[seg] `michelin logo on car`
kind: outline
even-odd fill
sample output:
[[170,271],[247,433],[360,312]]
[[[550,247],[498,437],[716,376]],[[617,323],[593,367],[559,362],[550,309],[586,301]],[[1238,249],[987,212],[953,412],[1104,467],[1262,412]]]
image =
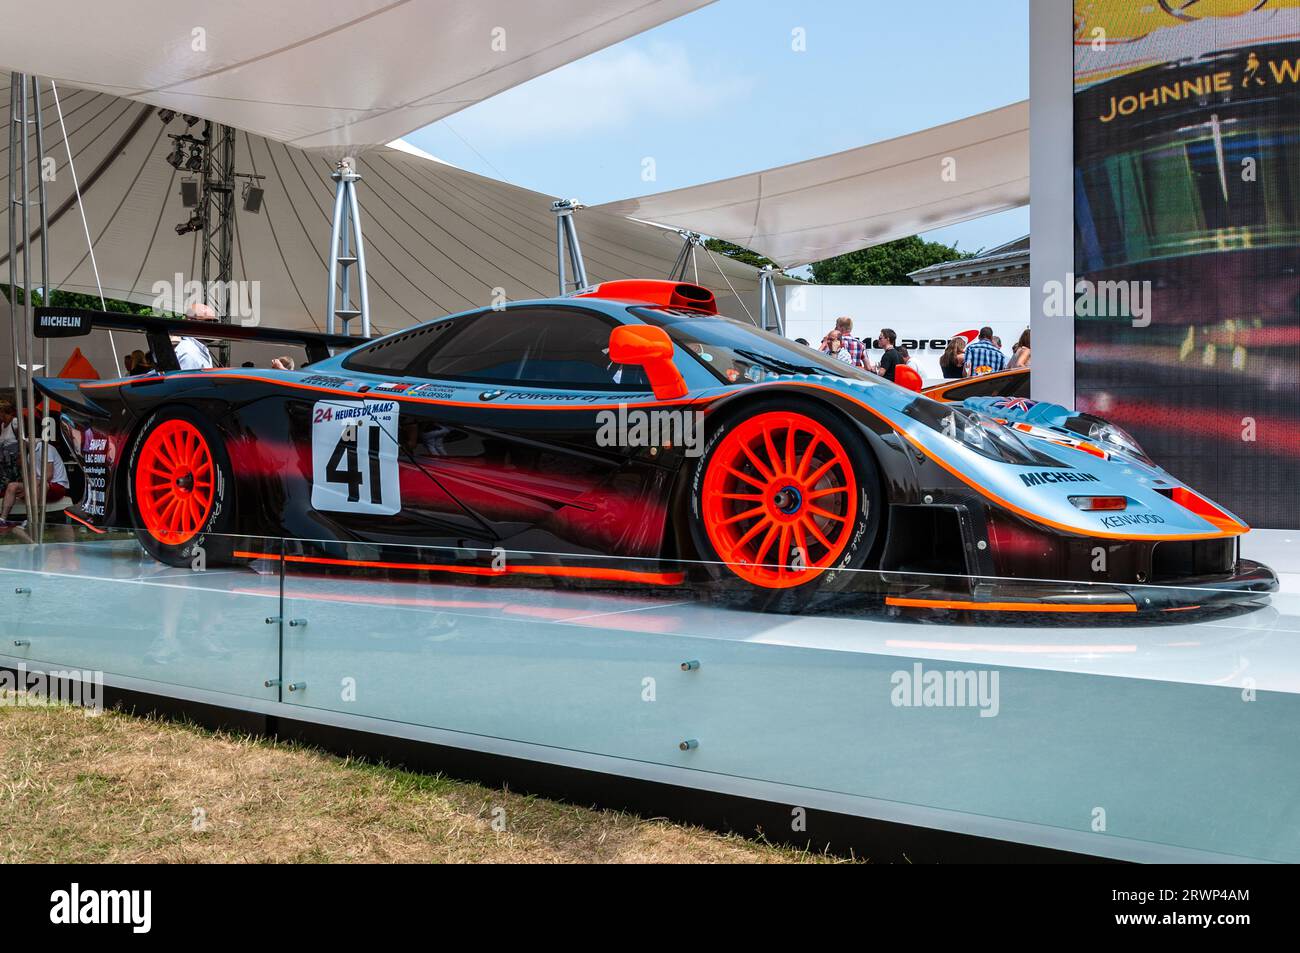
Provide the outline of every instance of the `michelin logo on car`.
[[1072,470],[1062,470],[1058,471],[1044,471],[1025,473],[1021,473],[1020,477],[1025,486],[1029,487],[1047,484],[1100,482],[1099,478],[1091,474]]

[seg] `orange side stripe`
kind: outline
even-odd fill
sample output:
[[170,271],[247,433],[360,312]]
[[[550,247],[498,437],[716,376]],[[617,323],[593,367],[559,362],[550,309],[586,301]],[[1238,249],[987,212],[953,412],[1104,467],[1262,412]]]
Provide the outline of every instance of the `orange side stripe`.
[[[216,380],[251,380],[267,385],[341,396],[353,399],[386,400],[447,406],[482,408],[493,407],[516,410],[565,411],[616,409],[623,407],[661,407],[697,403],[708,403],[726,395],[720,394],[693,399],[663,400],[654,399],[631,402],[559,404],[553,403],[527,403],[452,401],[375,390],[359,391],[303,384],[286,380],[279,380],[246,374],[216,373],[210,370],[205,372],[172,372],[166,375],[166,380],[201,379],[210,382]],[[142,378],[138,380],[128,378],[115,381],[84,383],[79,386],[84,390],[126,386],[144,381],[154,382],[157,378]]]
[[106,530],[95,526],[84,519],[77,516],[69,510],[63,511],[67,516],[80,523],[92,531],[97,534],[105,534]]
[[897,597],[886,597],[886,604],[891,606],[969,610],[1036,612],[1083,612],[1106,613],[1128,613],[1138,611],[1135,604],[1083,604],[1016,602],[981,602],[954,600]]
[[294,555],[282,556],[278,554],[243,551],[234,551],[235,558],[264,559],[294,563],[419,571],[434,571],[483,576],[499,576],[509,574],[577,578],[607,581],[624,581],[663,585],[678,585],[685,581],[685,573],[657,573],[602,567],[572,567],[527,565],[523,566],[508,566],[500,570],[489,567],[451,564],[389,562]]

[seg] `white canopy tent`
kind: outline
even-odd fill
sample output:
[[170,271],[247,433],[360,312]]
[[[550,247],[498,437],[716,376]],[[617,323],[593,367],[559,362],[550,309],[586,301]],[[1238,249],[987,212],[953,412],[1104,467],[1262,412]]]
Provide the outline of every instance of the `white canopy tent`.
[[[218,5],[158,0],[121,0],[110,5],[51,0],[6,10],[0,38],[0,67],[58,83],[87,215],[83,227],[52,95],[44,96],[45,155],[56,164],[49,186],[51,287],[95,294],[98,286],[86,245],[93,243],[104,295],[148,303],[156,298],[155,283],[197,280],[203,254],[197,233],[180,239],[174,226],[190,217],[178,194],[182,176],[164,162],[171,133],[190,132],[183,119],[193,115],[238,130],[235,169],[261,176],[266,199],[260,215],[237,214],[232,279],[258,282],[262,321],[283,326],[325,326],[334,162],[345,155],[360,157],[367,193],[364,200],[372,333],[489,301],[494,293],[514,297],[553,293],[550,199],[387,148],[382,144],[582,56],[705,5],[709,0],[559,0],[543,5],[501,0],[278,0],[234,0]],[[584,217],[592,278],[667,272],[677,250],[670,238],[595,213]],[[152,115],[159,106],[181,115],[169,130]]]
[[789,269],[887,241],[1029,204],[1029,107],[1026,101],[904,136],[778,168],[599,206],[602,211],[716,236],[758,252]]
[[[557,288],[553,198],[464,171],[411,150],[378,146],[364,154],[360,162],[373,332],[380,333],[458,310],[491,304],[498,289],[509,300],[555,295]],[[190,215],[180,199],[181,181],[189,176],[166,163],[170,128],[147,106],[106,94],[60,87],[61,104],[105,296],[149,305],[156,299],[155,283],[198,280],[198,233],[178,237],[174,228]],[[233,279],[258,282],[260,322],[270,326],[325,329],[328,251],[333,193],[330,158],[240,132],[235,145],[238,168],[263,175],[264,200],[259,214],[236,211]],[[677,234],[588,208],[577,215],[590,280],[667,276],[682,243]],[[45,147],[55,166],[49,194],[51,287],[96,296],[97,288],[52,97],[44,95]],[[742,318],[756,307],[756,270],[727,258],[700,255],[699,279],[716,293],[724,310]],[[113,363],[97,331],[93,361],[103,374]],[[0,334],[0,355],[7,385],[11,380],[8,334]],[[0,142],[0,188],[7,191],[8,142]],[[75,343],[55,341],[55,371]],[[8,249],[0,249],[0,281],[8,281]],[[117,335],[118,354],[143,344]],[[0,210],[0,234],[7,234],[7,203]],[[8,122],[7,102],[0,105],[0,121]]]
[[199,4],[162,0],[116,0],[112,3],[87,3],[82,0],[47,0],[32,4],[7,4],[0,39],[0,66],[65,83],[191,114],[300,148],[325,150],[336,157],[395,139],[511,87],[702,6],[710,0],[552,0],[546,3],[522,3],[517,0],[347,0],[236,0]]

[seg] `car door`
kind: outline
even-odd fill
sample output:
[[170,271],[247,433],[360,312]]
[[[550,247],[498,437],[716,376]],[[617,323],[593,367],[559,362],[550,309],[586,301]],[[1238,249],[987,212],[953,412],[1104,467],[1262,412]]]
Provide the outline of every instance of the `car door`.
[[[609,335],[618,322],[599,311],[576,306],[521,306],[457,316],[431,325],[405,347],[409,357],[390,388],[398,414],[395,439],[402,466],[402,509],[406,516],[435,525],[460,525],[507,549],[639,555],[656,555],[661,545],[670,473],[656,462],[650,447],[599,439],[602,424],[624,407],[655,403],[640,368],[610,364],[606,353]],[[377,371],[364,349],[348,362],[353,369]],[[382,386],[368,393],[367,400],[391,400]],[[391,344],[381,358],[391,368],[394,354]]]

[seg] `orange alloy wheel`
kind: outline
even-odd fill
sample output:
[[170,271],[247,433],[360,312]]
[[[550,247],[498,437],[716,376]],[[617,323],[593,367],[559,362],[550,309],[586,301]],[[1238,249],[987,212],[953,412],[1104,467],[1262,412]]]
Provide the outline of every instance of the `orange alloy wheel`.
[[705,530],[716,552],[738,577],[765,588],[785,588],[806,583],[839,559],[850,539],[857,514],[857,481],[849,458],[839,440],[817,420],[794,412],[766,412],[739,423],[722,439],[708,463],[702,490],[702,511]]
[[172,546],[181,545],[196,535],[208,519],[213,504],[215,471],[211,452],[204,437],[193,424],[180,419],[165,421],[149,433],[141,449],[134,478],[136,500],[145,529],[162,544]]

